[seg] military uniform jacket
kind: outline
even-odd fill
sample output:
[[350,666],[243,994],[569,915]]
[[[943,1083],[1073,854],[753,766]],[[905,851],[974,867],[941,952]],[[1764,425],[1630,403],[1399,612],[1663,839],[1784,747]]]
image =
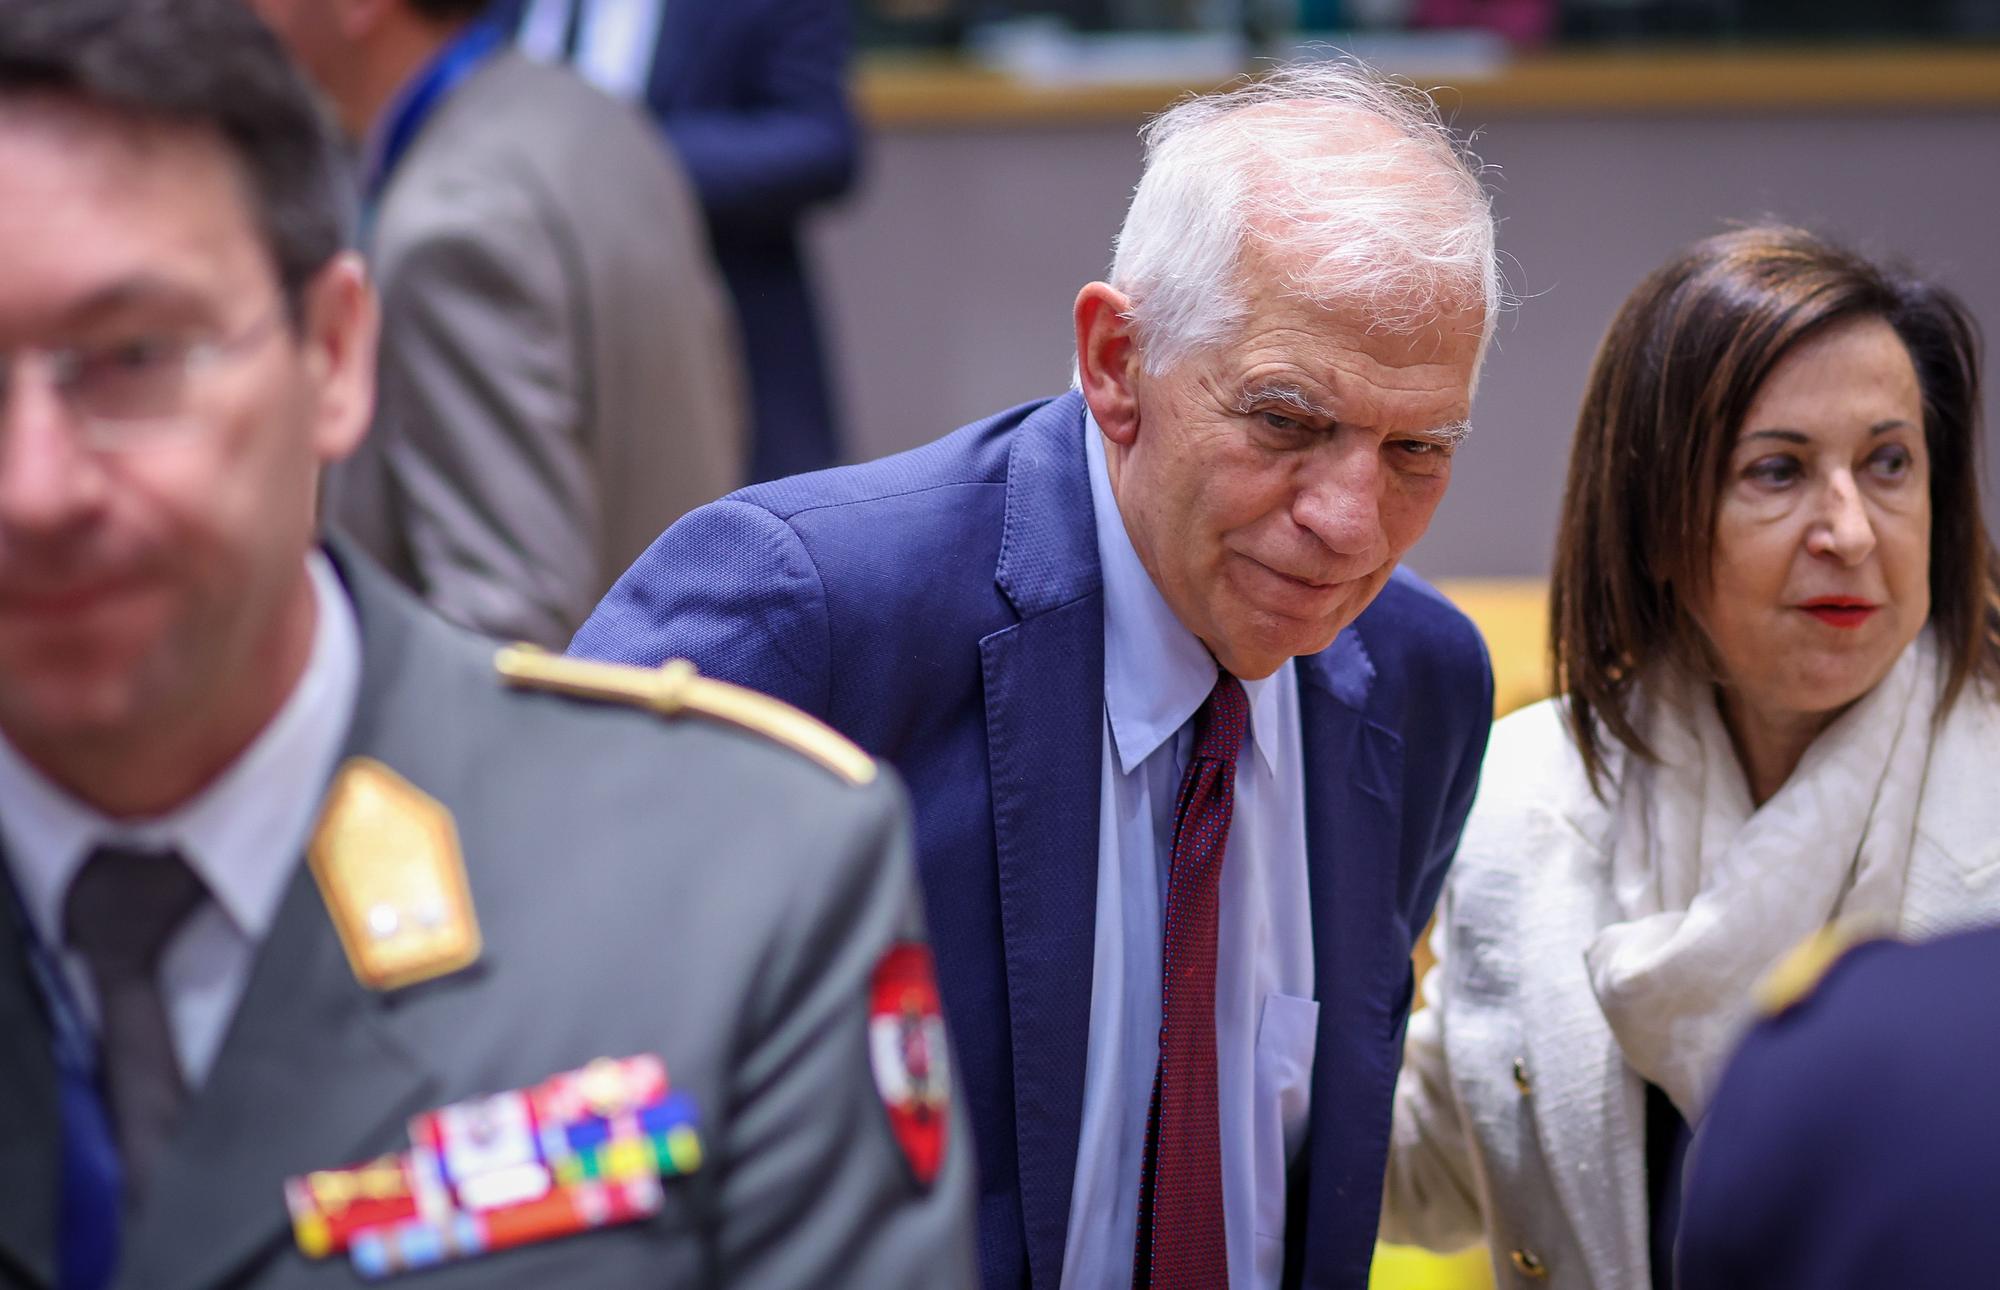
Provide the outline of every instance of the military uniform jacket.
[[[969,1135],[958,1118],[935,1184],[921,1185],[894,1137],[868,1058],[869,977],[883,954],[919,926],[900,792],[887,777],[861,789],[760,735],[726,725],[503,687],[489,645],[432,617],[360,560],[334,552],[357,607],[363,643],[362,686],[347,751],[382,761],[453,812],[485,947],[472,967],[396,992],[375,992],[357,982],[307,866],[295,873],[209,1077],[191,1099],[123,1235],[120,1290],[315,1290],[361,1283],[346,1259],[307,1260],[294,1245],[282,1187],[287,1176],[350,1164],[408,1146],[408,1117],[457,1100],[526,1087],[602,1056],[659,1055],[674,1087],[693,1096],[706,1159],[693,1174],[665,1180],[665,1209],[653,1218],[469,1259],[415,1275],[424,1290],[482,1287],[957,1287],[971,1284]],[[0,1286],[53,1286],[59,1146],[56,1076],[43,1011],[10,920],[0,923]]]
[[[1537,1285],[1575,1290],[1637,1290],[1650,1284],[1643,1082],[1625,1063],[1586,974],[1582,950],[1600,928],[1618,917],[1609,874],[1612,810],[1592,794],[1556,701],[1544,701],[1495,725],[1480,787],[1437,917],[1440,966],[1425,979],[1426,1009],[1411,1019],[1398,1087],[1384,1209],[1384,1238],[1448,1250],[1488,1240],[1500,1287]],[[1901,931],[1925,936],[2000,916],[2000,797],[1992,789],[2000,744],[2000,708],[1971,687],[1940,724],[1925,781],[1901,918]]]

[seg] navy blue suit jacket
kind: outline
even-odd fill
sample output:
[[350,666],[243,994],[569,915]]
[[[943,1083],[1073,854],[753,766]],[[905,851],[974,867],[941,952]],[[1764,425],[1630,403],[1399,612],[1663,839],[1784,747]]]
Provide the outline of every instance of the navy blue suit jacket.
[[[707,215],[713,252],[736,306],[749,373],[753,428],[750,479],[768,479],[829,466],[840,456],[830,378],[798,227],[807,210],[849,190],[858,169],[859,131],[845,86],[852,25],[846,0],[667,0],[649,73],[645,103],[674,147]],[[503,21],[518,22],[525,0],[498,0]]]
[[1992,1286],[2000,1258],[1995,1161],[2000,1158],[2000,1118],[1993,1114],[1992,1072],[2000,1062],[2000,929],[1986,928],[1914,945],[1885,941],[1862,944],[1833,964],[1812,994],[1751,1029],[1724,1071],[1690,1152],[1677,1262],[1678,1285],[1691,1290],[1879,1290],[1883,1287]]
[[[1076,1155],[1090,1013],[1103,711],[1103,600],[1084,447],[1084,403],[1076,393],[1004,412],[916,450],[869,464],[748,488],[683,517],[615,586],[577,636],[571,652],[646,665],[687,656],[705,672],[760,688],[823,718],[899,769],[911,789],[927,915],[979,1153],[981,1261],[988,1289],[1058,1286]],[[1429,915],[1472,799],[1491,714],[1491,679],[1482,642],[1469,622],[1414,577],[1399,571],[1371,607],[1323,653],[1299,660],[1316,992],[1321,1004],[1309,1137],[1292,1190],[1290,1282],[1326,1290],[1365,1287],[1377,1221],[1401,1037],[1413,987],[1409,953]]]
[[839,459],[837,421],[824,345],[798,228],[807,209],[846,192],[856,176],[860,136],[845,90],[852,26],[845,0],[672,0],[666,6],[646,101],[680,156],[707,214],[715,257],[736,304],[751,381],[753,440],[750,479],[770,479],[832,465]]

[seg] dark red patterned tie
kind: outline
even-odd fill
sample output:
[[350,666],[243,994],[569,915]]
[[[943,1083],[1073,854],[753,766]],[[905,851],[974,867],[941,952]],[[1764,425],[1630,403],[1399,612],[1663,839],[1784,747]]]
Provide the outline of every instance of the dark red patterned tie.
[[1195,719],[1195,750],[1181,783],[1176,805],[1162,952],[1163,971],[1160,1055],[1149,1114],[1144,1173],[1141,1181],[1134,1286],[1140,1290],[1226,1290],[1228,1280],[1219,1137],[1215,1011],[1219,883],[1233,807],[1236,760],[1247,725],[1247,700],[1239,680],[1224,672]]

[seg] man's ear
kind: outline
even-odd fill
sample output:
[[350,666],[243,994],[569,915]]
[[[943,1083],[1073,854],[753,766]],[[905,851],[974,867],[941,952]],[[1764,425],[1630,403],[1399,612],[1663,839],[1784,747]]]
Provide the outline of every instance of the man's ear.
[[315,451],[323,465],[346,458],[358,447],[368,429],[374,411],[379,312],[376,294],[359,254],[345,250],[316,274],[305,295],[300,342],[313,386]]
[[1131,299],[1104,282],[1091,282],[1081,289],[1074,304],[1074,322],[1080,387],[1097,425],[1110,441],[1128,446],[1137,435],[1139,418],[1136,383],[1141,371],[1139,352],[1129,317]]

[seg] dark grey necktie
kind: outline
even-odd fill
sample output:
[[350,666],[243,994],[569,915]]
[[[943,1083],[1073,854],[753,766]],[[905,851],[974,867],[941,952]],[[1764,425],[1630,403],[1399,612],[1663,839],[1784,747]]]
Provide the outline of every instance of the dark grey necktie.
[[204,885],[176,852],[107,845],[93,851],[73,880],[64,904],[65,941],[86,963],[99,999],[104,1072],[118,1134],[127,1202],[136,1197],[185,1100],[186,1090],[156,973],[167,942],[205,898]]

